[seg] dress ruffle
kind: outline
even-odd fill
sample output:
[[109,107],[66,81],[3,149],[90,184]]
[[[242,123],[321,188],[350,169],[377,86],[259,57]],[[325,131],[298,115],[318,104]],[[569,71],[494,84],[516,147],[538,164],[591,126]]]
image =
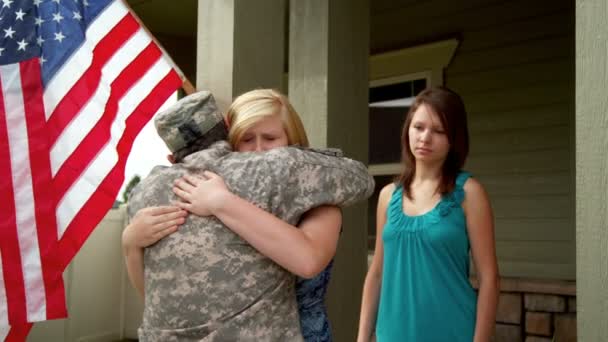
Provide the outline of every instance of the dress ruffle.
[[400,185],[396,188],[389,202],[387,213],[391,221],[394,222],[396,227],[401,227],[401,230],[408,232],[414,232],[422,230],[429,226],[440,222],[442,218],[448,216],[452,210],[461,208],[462,201],[464,200],[465,194],[463,187],[464,183],[469,176],[467,172],[462,172],[458,175],[454,191],[443,196],[433,209],[421,215],[411,216],[404,213],[403,208],[403,187]]
[[439,212],[438,219],[447,216],[453,208],[460,208],[465,195],[463,187],[456,186],[456,188],[449,194],[443,197],[436,207],[437,211]]

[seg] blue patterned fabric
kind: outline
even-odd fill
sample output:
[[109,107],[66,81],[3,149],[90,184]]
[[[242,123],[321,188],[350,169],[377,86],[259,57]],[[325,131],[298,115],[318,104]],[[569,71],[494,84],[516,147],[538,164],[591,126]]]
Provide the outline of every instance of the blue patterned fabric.
[[296,295],[303,337],[306,342],[332,342],[331,330],[324,301],[330,278],[331,270],[333,265],[333,261],[318,275],[311,279],[306,279],[298,278],[296,282]]

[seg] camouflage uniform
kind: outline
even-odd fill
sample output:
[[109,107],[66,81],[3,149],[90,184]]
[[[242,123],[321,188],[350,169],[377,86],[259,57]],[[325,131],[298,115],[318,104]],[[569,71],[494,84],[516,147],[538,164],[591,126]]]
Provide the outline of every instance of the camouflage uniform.
[[[302,341],[294,287],[295,276],[257,251],[213,216],[201,217],[190,215],[179,230],[146,249],[144,257],[145,272],[145,304],[143,320],[139,333],[141,341],[182,341],[186,340],[219,341]],[[206,169],[221,175],[230,191],[293,225],[297,224],[303,213],[322,204],[348,205],[367,198],[373,190],[373,180],[362,163],[341,156],[338,150],[318,150],[289,147],[278,148],[262,153],[234,153],[226,141],[219,141],[209,148],[186,156],[182,162],[168,167],[158,166],[134,189],[129,202],[129,213],[131,217],[140,209],[151,206],[165,205],[177,199],[171,189],[174,180],[188,173],[199,174]]]

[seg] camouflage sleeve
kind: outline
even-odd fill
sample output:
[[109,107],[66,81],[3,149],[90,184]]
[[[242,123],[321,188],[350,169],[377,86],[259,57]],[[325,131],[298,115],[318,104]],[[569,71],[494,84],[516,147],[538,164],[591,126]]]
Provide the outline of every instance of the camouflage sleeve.
[[139,210],[143,208],[142,200],[144,197],[142,194],[142,187],[143,189],[142,182],[141,182],[135,186],[131,192],[128,199],[127,206],[128,221],[131,221],[134,216],[137,212]]
[[275,200],[290,204],[288,211],[294,210],[304,212],[320,205],[327,205],[348,206],[368,198],[374,191],[374,180],[363,163],[349,158],[343,157],[341,151],[334,149],[306,149],[297,147],[279,148],[272,154],[275,161],[273,170],[275,174],[278,191],[274,195]]

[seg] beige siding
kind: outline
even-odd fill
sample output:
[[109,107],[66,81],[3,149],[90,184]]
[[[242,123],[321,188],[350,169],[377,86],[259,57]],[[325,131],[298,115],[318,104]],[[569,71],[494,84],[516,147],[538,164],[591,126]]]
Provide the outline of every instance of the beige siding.
[[497,250],[502,276],[575,279],[575,248],[573,172],[574,34],[574,4],[570,1],[512,1],[476,0],[464,2],[437,0],[400,2],[381,1],[372,9],[371,42],[372,53],[389,51],[449,37],[459,37],[460,45],[444,74],[445,84],[461,94],[467,106],[472,147],[470,157],[466,167],[486,185],[495,211]]

